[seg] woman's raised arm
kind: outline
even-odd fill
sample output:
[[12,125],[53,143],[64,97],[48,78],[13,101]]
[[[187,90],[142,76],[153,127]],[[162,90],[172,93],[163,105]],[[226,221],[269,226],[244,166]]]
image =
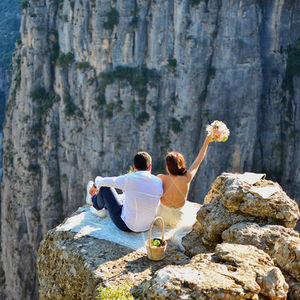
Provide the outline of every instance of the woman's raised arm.
[[187,172],[187,176],[189,177],[189,181],[191,181],[193,179],[197,172],[200,165],[204,158],[206,154],[207,148],[210,142],[212,142],[212,140],[210,136],[207,136],[204,142],[202,147],[199,152],[196,158],[190,167]]

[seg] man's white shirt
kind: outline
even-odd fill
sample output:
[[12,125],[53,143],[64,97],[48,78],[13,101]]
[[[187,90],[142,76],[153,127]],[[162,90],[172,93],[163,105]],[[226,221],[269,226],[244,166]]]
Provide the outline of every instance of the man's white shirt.
[[160,198],[163,193],[162,180],[155,176],[149,171],[137,171],[137,172],[115,177],[96,177],[95,182],[98,189],[102,186],[117,188],[125,191],[125,198],[122,210],[121,217],[129,229],[135,232],[147,231],[155,217]]

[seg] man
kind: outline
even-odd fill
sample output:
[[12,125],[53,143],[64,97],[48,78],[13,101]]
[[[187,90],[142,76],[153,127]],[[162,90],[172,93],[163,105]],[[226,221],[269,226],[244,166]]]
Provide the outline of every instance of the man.
[[[92,204],[93,202],[93,207],[103,214],[104,207],[106,208],[113,222],[120,230],[130,232],[140,232],[148,230],[155,217],[158,204],[163,191],[161,179],[151,174],[151,156],[146,152],[138,152],[134,158],[134,168],[136,172],[116,177],[96,177],[95,182],[95,187],[93,188],[94,183],[90,181],[87,186],[87,203]],[[121,196],[113,188],[117,188],[126,192],[124,202]]]

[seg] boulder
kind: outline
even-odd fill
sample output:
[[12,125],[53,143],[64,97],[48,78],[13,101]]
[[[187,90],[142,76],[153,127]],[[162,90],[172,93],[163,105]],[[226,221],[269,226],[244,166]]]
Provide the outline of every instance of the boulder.
[[283,270],[300,282],[300,234],[294,230],[277,225],[270,225],[260,226],[254,223],[240,223],[232,226],[222,233],[222,238],[225,242],[248,245],[253,245],[269,254],[275,261],[278,266]]
[[249,216],[239,213],[231,213],[220,201],[214,201],[207,204],[203,205],[200,209],[197,214],[197,219],[199,223],[200,231],[203,232],[202,238],[202,242],[209,248],[214,248],[216,244],[222,242],[221,236],[222,232],[234,224],[242,222],[251,221],[253,222],[258,221],[255,217]]
[[[41,243],[38,253],[39,294],[41,299],[95,299],[99,293],[98,288],[108,286],[114,288],[128,286],[132,287],[131,292],[136,299],[204,299],[204,297],[211,299],[250,299],[285,299],[288,287],[281,272],[274,264],[272,260],[267,254],[253,246],[226,244],[221,244],[216,247],[215,252],[209,252],[203,245],[197,250],[207,252],[195,256],[191,259],[180,251],[169,240],[165,258],[161,261],[150,261],[144,248],[135,250],[110,240],[101,239],[91,236],[91,224],[87,217],[83,218],[84,209],[79,209],[74,215],[66,219],[62,224],[48,232]],[[84,229],[78,232],[74,232],[75,218],[79,218]]]
[[157,271],[151,280],[142,284],[143,288],[144,294],[140,295],[141,299],[154,299],[158,300],[171,299],[262,299],[286,299],[287,296],[288,286],[280,270],[274,264],[269,255],[253,246],[236,245],[224,243],[217,246],[214,253],[200,254],[195,256],[187,266],[168,266]]
[[193,227],[192,231],[184,236],[182,240],[182,245],[184,249],[184,253],[189,257],[191,258],[196,255],[200,253],[208,253],[212,252],[212,249],[208,249],[204,244],[198,237],[203,235],[203,232],[198,222],[196,222]]
[[[263,179],[264,178],[258,179],[260,174],[252,173],[237,174],[229,173],[222,173],[213,183],[210,191],[205,198],[204,203],[208,203],[214,201],[220,201],[231,213],[242,213],[248,216],[252,216],[264,219],[269,219],[274,220],[274,222],[289,228],[294,228],[300,216],[298,205],[295,201],[288,197],[279,184],[272,181]],[[257,175],[257,181],[253,180],[255,175]]]
[[285,276],[286,282],[288,283],[289,287],[288,299],[291,300],[299,300],[300,298],[300,282],[295,281],[294,279],[288,276]]
[[[64,223],[49,231],[41,243],[39,248],[37,261],[40,299],[94,299],[98,293],[97,287],[109,285],[113,287],[124,286],[135,286],[146,280],[150,280],[155,271],[169,265],[185,265],[191,260],[181,252],[177,251],[175,247],[168,243],[166,258],[162,261],[154,262],[149,260],[144,249],[140,250],[135,250],[107,240],[95,238],[83,232],[76,233],[71,230],[62,232],[61,228],[65,224],[73,217],[80,214],[83,210],[79,209],[74,215],[64,221]],[[82,224],[88,229],[89,225],[85,219],[82,219]]]
[[197,219],[203,232],[203,242],[209,246],[213,246],[222,241],[221,236],[222,232],[234,224],[242,222],[254,222],[264,226],[266,224],[281,225],[288,228],[294,228],[300,216],[298,205],[294,200],[290,199],[278,184],[262,178],[262,174],[248,173],[241,174],[223,173],[213,183],[211,188],[204,200],[204,204],[200,209],[197,215]]

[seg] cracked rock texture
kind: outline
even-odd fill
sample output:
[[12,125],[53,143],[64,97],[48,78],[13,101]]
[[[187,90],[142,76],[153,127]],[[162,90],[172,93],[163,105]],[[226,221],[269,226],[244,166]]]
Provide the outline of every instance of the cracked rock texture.
[[[269,180],[261,179],[257,183],[250,184],[242,179],[242,174],[222,173],[213,183],[211,188],[204,200],[205,204],[200,209],[197,214],[197,219],[203,234],[203,242],[212,246],[221,241],[222,232],[235,224],[243,222],[255,222],[261,224],[273,224],[282,225],[289,228],[294,228],[300,216],[298,205],[294,200],[290,199],[278,184]],[[271,189],[275,188],[276,192],[265,197],[254,192],[260,189]]]
[[79,233],[59,231],[60,226],[48,232],[40,245],[37,262],[39,279],[39,291],[40,299],[95,299],[98,287],[108,285],[115,287],[126,285],[132,286],[131,292],[136,299],[167,299],[171,300],[184,299],[271,299],[278,300],[287,298],[288,286],[279,268],[275,266],[269,255],[253,246],[223,243],[218,245],[213,252],[206,250],[191,259],[187,256],[175,249],[169,241],[166,254],[164,260],[156,262],[150,261],[147,257],[146,251],[140,250],[136,251],[112,242],[101,240]]
[[[299,271],[300,234],[291,228],[287,228],[281,225],[268,225],[264,223],[273,219],[266,218],[263,209],[260,223],[242,222],[232,214],[226,217],[238,222],[221,231],[220,243],[208,244],[203,242],[213,228],[210,223],[210,219],[198,220],[195,224],[192,231],[184,237],[182,243],[186,250],[185,253],[179,252],[169,240],[164,261],[152,262],[147,259],[146,252],[141,250],[135,251],[111,242],[90,237],[82,233],[64,232],[60,231],[61,225],[47,233],[40,246],[37,260],[39,280],[39,291],[41,299],[92,299],[96,297],[98,287],[109,285],[114,287],[126,285],[132,286],[131,292],[136,299],[163,299],[167,300],[188,299],[246,299],[299,300]],[[217,197],[202,206],[199,211],[213,203],[220,202],[228,193],[222,193],[215,187],[225,187],[221,182],[228,184],[226,190],[235,190],[231,194],[232,204],[227,198],[227,203],[230,208],[240,198],[245,187],[245,182],[231,178],[243,178],[243,174],[236,174],[226,173],[216,179],[206,199],[207,202],[212,195]],[[283,194],[281,188],[275,193],[269,196],[273,202],[277,192],[283,199],[277,199],[277,204],[284,207],[291,205],[292,201]],[[255,187],[274,187],[275,183],[261,179],[257,182],[252,184],[246,183],[249,190]],[[224,209],[214,216],[214,225],[219,230],[218,223],[224,223]],[[297,207],[288,211],[291,216],[297,215]],[[247,192],[243,202],[252,201]],[[286,219],[292,219],[286,213]],[[248,215],[243,215],[246,220]],[[82,211],[78,209],[77,214]]]
[[265,296],[268,299],[286,299],[288,286],[280,270],[274,266],[273,262],[267,254],[253,246],[248,246],[229,244],[219,244],[216,248],[214,254],[200,254],[193,257],[190,264],[185,266],[168,266],[156,272],[152,280],[144,284],[145,291],[145,295],[143,299],[260,299]]
[[[238,172],[249,171],[266,172],[268,177],[281,183],[288,195],[299,201],[300,191],[299,99],[300,95],[299,58],[300,1],[280,0],[269,1],[251,0],[166,0],[162,1],[134,0],[61,0],[29,0],[23,11],[21,30],[21,44],[17,46],[12,67],[12,80],[4,129],[4,172],[1,196],[1,237],[2,257],[8,299],[37,299],[37,286],[36,261],[39,244],[45,234],[84,202],[85,183],[97,175],[117,175],[128,170],[135,152],[142,149],[149,151],[153,156],[153,166],[156,173],[164,169],[163,158],[168,150],[174,149],[185,154],[188,166],[195,157],[204,139],[206,124],[217,118],[226,122],[231,130],[229,142],[210,145],[208,153],[191,187],[190,200],[202,202],[212,181],[223,171]],[[288,221],[285,216],[272,216],[272,220],[280,220],[285,224],[294,224],[294,215]]]
[[240,223],[232,226],[222,233],[222,239],[226,242],[249,245],[253,245],[269,254],[276,262],[280,268],[288,273],[298,281],[300,282],[300,234],[294,230],[277,225],[270,225],[260,226],[254,223]]
[[[221,243],[232,243],[233,247],[239,244],[247,246],[251,245],[263,251],[273,259],[274,263],[282,272],[289,287],[288,299],[299,300],[300,267],[300,236],[298,232],[288,227],[294,227],[300,215],[297,203],[288,197],[277,183],[263,179],[250,183],[245,181],[245,174],[224,173],[213,182],[211,189],[205,198],[205,203],[198,212],[197,217],[197,221],[191,233],[184,237],[183,241],[183,245],[186,249],[185,253],[189,256],[198,255],[204,253],[203,249],[216,252]],[[262,193],[271,189],[275,189],[267,195]],[[257,175],[248,173],[247,177]]]
[[148,260],[146,252],[141,250],[135,251],[131,249],[109,241],[97,239],[83,234],[70,232],[58,231],[59,227],[49,231],[42,242],[39,249],[37,262],[39,278],[39,291],[40,299],[95,299],[98,287],[108,285],[115,287],[123,285],[135,286],[136,290],[135,293],[139,293],[140,288],[139,285],[144,281],[150,280],[156,271],[168,265],[184,265],[189,263],[190,259],[182,253],[176,250],[174,246],[168,244],[166,256],[163,261],[156,262]]

